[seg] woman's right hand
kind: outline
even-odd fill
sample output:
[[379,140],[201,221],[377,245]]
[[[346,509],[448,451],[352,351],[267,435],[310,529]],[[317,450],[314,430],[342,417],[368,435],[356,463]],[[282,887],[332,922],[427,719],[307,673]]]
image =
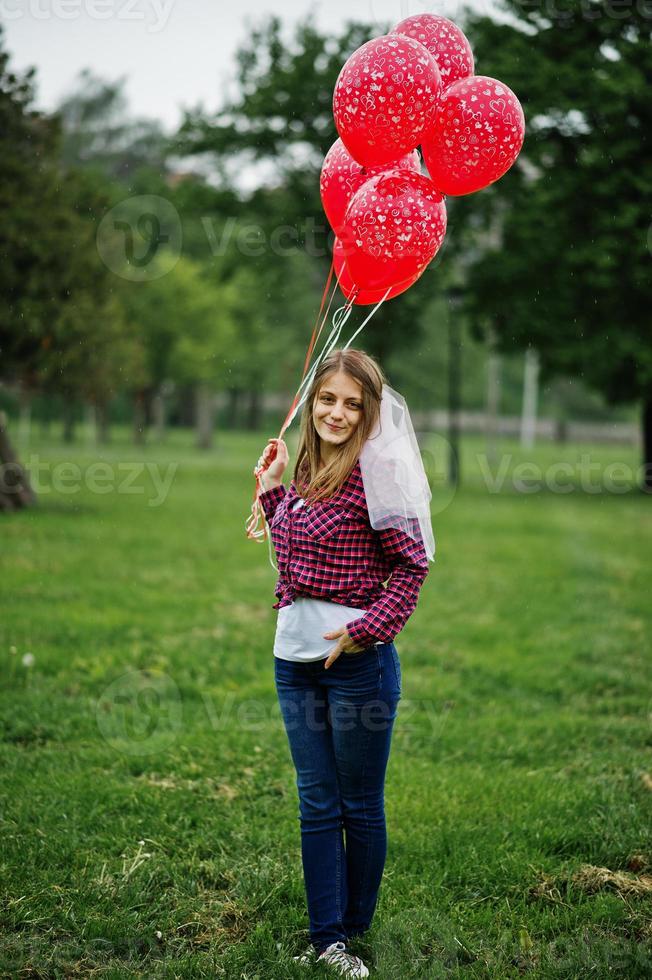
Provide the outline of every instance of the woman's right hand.
[[289,455],[287,447],[285,443],[282,439],[274,438],[270,438],[261,458],[264,466],[269,462],[269,465],[263,470],[262,477],[262,482],[265,489],[270,489],[275,486],[280,486],[282,482],[282,478],[289,461]]

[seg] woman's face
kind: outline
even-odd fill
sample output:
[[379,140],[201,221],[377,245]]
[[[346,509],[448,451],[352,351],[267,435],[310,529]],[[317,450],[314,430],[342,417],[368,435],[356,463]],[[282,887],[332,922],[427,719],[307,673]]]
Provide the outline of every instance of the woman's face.
[[313,422],[321,441],[322,448],[340,446],[349,439],[361,421],[363,414],[362,389],[360,383],[348,375],[340,371],[324,378],[313,404]]

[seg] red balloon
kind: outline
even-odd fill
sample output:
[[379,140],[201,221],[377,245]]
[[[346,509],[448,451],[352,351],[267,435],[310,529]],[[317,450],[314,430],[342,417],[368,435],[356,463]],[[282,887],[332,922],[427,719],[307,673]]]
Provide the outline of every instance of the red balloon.
[[391,169],[368,180],[354,195],[348,207],[341,235],[347,265],[355,282],[366,289],[381,289],[404,281],[422,271],[436,254],[444,239],[446,230],[446,211],[443,197],[428,178],[405,169]]
[[[355,293],[353,305],[374,305],[380,302],[385,296],[388,287],[376,290],[361,289],[354,281],[346,264],[343,245],[340,240],[336,237],[333,249],[333,259],[339,285],[346,299],[350,300]],[[420,278],[421,272],[405,281],[392,286],[390,292],[386,297],[386,301],[399,295],[411,287]]]
[[[386,167],[363,168],[350,154],[339,137],[326,155],[320,176],[320,190],[323,207],[331,226],[336,232],[343,222],[346,209],[351,198],[358,188],[371,177],[386,169]],[[413,150],[394,165],[421,173],[421,163],[418,150]]]
[[416,40],[395,33],[370,40],[355,51],[345,63],[336,82],[333,98],[333,112],[338,133],[349,152],[359,164],[366,167],[392,164],[420,144],[423,134],[434,126],[442,83],[436,61],[427,49]]
[[464,195],[483,189],[503,176],[516,160],[523,144],[525,128],[523,110],[516,96],[508,86],[488,76],[473,76],[454,83],[444,94],[435,126],[424,140],[422,147],[425,162],[432,181],[440,192],[447,195]]
[[472,50],[468,40],[460,28],[452,21],[444,17],[426,13],[410,16],[402,21],[390,32],[411,37],[417,40],[427,48],[436,60],[440,71],[444,90],[457,80],[472,75],[474,71],[474,60]]

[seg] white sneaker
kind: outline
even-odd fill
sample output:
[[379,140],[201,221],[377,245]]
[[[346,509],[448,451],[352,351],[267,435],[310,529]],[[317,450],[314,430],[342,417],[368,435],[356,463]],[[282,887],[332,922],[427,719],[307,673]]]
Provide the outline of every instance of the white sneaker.
[[358,957],[346,951],[346,944],[342,941],[337,941],[331,945],[318,956],[317,963],[323,962],[333,966],[341,975],[347,978],[365,978],[369,976],[369,971],[362,960]]
[[303,965],[307,965],[315,963],[316,958],[316,952],[315,948],[311,944],[307,949],[304,954],[300,955],[293,956],[293,959]]

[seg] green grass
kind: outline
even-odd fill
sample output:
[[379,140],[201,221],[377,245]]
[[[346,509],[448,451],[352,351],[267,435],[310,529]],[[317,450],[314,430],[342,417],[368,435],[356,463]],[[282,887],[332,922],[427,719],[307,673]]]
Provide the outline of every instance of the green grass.
[[[29,447],[44,465],[41,481],[60,480],[58,492],[43,492],[38,509],[0,517],[2,548],[0,831],[1,864],[0,975],[14,977],[165,977],[288,978],[312,975],[290,959],[308,943],[295,779],[273,685],[274,573],[265,546],[247,541],[243,530],[253,491],[252,469],[268,435],[219,434],[212,453],[195,451],[189,433],[173,432],[163,446],[131,447],[124,432],[100,455],[111,464],[108,493],[93,492],[86,468],[97,458],[94,450],[50,444]],[[636,492],[582,492],[579,462],[638,466],[633,449],[543,445],[528,455],[545,473],[559,459],[570,461],[577,487],[571,493],[520,493],[507,477],[500,493],[489,493],[481,470],[482,440],[464,442],[463,488],[451,499],[435,479],[436,455],[430,458],[437,553],[414,615],[396,641],[402,664],[403,690],[385,787],[390,849],[379,904],[370,935],[357,945],[378,978],[652,977],[652,908],[650,899],[604,887],[589,891],[572,878],[584,864],[639,874],[652,871],[652,794],[643,777],[652,767],[652,669],[649,655],[652,500]],[[175,470],[168,495],[155,507],[150,469],[136,478],[141,494],[116,489],[137,462]],[[526,458],[516,445],[502,443],[511,468]],[[81,467],[64,478],[58,466],[71,459]]]

